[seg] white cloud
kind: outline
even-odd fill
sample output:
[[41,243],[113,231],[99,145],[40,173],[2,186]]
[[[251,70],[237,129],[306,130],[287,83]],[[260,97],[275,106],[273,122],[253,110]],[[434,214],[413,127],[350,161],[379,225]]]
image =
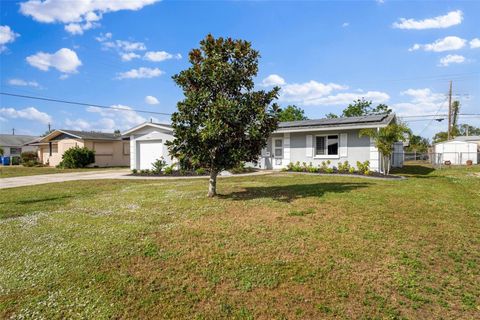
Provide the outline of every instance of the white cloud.
[[116,109],[105,109],[91,106],[86,109],[87,112],[99,116],[98,120],[88,120],[80,118],[74,119],[67,118],[65,121],[65,125],[70,129],[78,130],[93,131],[112,132],[117,129],[124,130],[132,127],[148,120],[143,117],[129,107],[124,105],[119,104],[109,106]]
[[425,51],[441,52],[454,50],[458,50],[464,47],[466,43],[466,40],[455,36],[448,36],[444,38],[436,40],[434,43],[426,44],[413,44],[415,45],[408,50],[413,51],[422,49]]
[[299,83],[287,84],[283,87],[281,91],[280,98],[285,101],[296,102],[294,101],[307,103],[308,101],[312,101],[319,98],[329,95],[332,91],[337,90],[343,90],[349,88],[342,85],[331,83],[325,84],[312,80],[304,83]]
[[470,48],[474,49],[475,48],[480,48],[480,40],[479,38],[475,38],[473,39],[469,42],[470,46]]
[[432,90],[428,88],[423,88],[421,89],[409,89],[402,92],[401,91],[401,95],[406,97],[410,101],[395,104],[391,107],[400,115],[417,115],[434,114],[440,109],[440,113],[445,113],[442,110],[448,106],[445,103],[446,99],[444,94],[432,92]]
[[361,89],[352,90],[351,92],[336,92],[349,89],[349,87],[347,86],[334,83],[327,83],[325,84],[312,80],[304,83],[285,83],[280,92],[279,100],[283,102],[299,104],[305,106],[319,106],[326,105],[330,106],[337,105],[347,105],[357,99],[364,98],[372,101],[375,103],[385,103],[391,98],[387,93],[379,91],[365,91]]
[[43,124],[47,124],[52,121],[52,117],[46,113],[42,112],[37,109],[33,107],[30,107],[19,110],[12,108],[0,108],[0,116],[3,118],[22,119],[35,121],[39,122]]
[[268,87],[271,86],[281,86],[286,84],[285,79],[280,76],[276,74],[271,74],[262,80],[262,86]]
[[28,86],[37,88],[41,86],[35,81],[29,81],[21,79],[9,79],[8,82],[9,85],[18,86]]
[[151,95],[145,97],[145,103],[149,104],[150,105],[155,105],[159,104],[159,102],[157,98],[153,96],[149,96]]
[[159,62],[170,59],[180,59],[183,57],[179,54],[172,54],[165,51],[150,51],[145,53],[144,59],[155,62]]
[[54,68],[63,73],[68,74],[76,73],[78,67],[82,65],[82,63],[73,49],[63,48],[52,54],[41,52],[39,52],[26,58],[26,61],[32,66],[43,71],[47,71],[51,68]]
[[137,54],[133,52],[128,52],[130,53],[125,53],[121,54],[121,60],[124,61],[129,61],[136,58],[140,58],[140,55]]
[[9,26],[5,25],[6,26],[0,26],[0,53],[6,50],[7,49],[6,44],[9,43],[14,42],[16,38],[20,36],[19,34],[14,32]]
[[44,23],[61,23],[65,24],[65,30],[73,34],[82,34],[84,31],[98,26],[103,14],[110,12],[114,12],[122,10],[138,10],[144,7],[160,0],[139,0],[117,1],[93,0],[72,1],[64,0],[48,0],[44,1],[36,0],[29,0],[20,4],[20,12],[26,16],[30,16],[36,21]]
[[419,30],[426,29],[443,28],[447,28],[456,25],[461,24],[463,18],[463,14],[461,10],[455,10],[457,11],[452,11],[443,16],[439,16],[422,20],[408,19],[404,18],[400,18],[398,22],[393,23],[393,28],[404,29],[410,29]]
[[158,68],[151,68],[141,67],[137,69],[132,69],[128,71],[119,73],[117,77],[117,79],[133,79],[148,78],[152,78],[157,77],[165,73]]
[[342,28],[343,26],[344,28],[349,26],[351,24],[349,22],[345,22],[342,24]]
[[443,66],[448,66],[448,65],[453,63],[458,64],[465,62],[465,57],[461,55],[452,55],[450,54],[440,59],[440,65]]

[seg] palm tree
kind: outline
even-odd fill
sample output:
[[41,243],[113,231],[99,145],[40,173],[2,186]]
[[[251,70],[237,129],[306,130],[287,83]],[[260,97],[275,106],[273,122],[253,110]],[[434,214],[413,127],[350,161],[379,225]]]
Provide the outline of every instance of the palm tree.
[[397,142],[406,140],[406,136],[410,132],[409,128],[405,125],[401,123],[393,123],[385,127],[377,129],[379,130],[371,129],[364,129],[360,130],[359,135],[360,137],[364,136],[368,136],[374,140],[375,145],[380,152],[381,153],[383,173],[384,175],[388,175],[390,171],[391,163],[391,159],[394,149],[394,143]]

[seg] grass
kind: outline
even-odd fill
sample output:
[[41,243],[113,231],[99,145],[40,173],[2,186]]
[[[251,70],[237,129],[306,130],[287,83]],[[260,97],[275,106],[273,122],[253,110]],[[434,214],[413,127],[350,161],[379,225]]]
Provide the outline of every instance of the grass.
[[119,167],[115,168],[91,168],[69,169],[63,169],[52,167],[26,167],[19,165],[17,166],[0,166],[0,178],[7,178],[24,176],[28,176],[48,174],[63,173],[76,172],[80,172],[90,170],[102,170],[115,169],[119,169]]
[[480,172],[479,167],[433,170],[418,166],[403,170],[410,179],[399,181],[366,180],[355,178],[281,174],[257,177],[238,177],[219,180],[220,196],[214,199],[205,198],[207,180],[123,180],[79,181],[2,190],[0,203],[0,318],[114,318],[237,319],[360,319],[477,318],[480,311],[480,180],[470,172]]

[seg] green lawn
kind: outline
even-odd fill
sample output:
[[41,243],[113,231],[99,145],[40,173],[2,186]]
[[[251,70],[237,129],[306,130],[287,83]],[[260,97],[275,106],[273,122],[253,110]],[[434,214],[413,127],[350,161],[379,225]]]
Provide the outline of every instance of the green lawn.
[[69,169],[63,169],[52,167],[24,167],[20,165],[18,166],[0,166],[0,178],[7,178],[23,176],[28,176],[45,174],[64,173],[73,172],[77,172],[89,170],[98,170],[115,169],[119,169],[119,167],[115,168],[91,168]]
[[470,174],[480,168],[434,170],[424,167],[414,166],[404,169],[410,179],[399,181],[389,181],[288,174],[220,179],[218,189],[222,195],[214,199],[206,199],[207,180],[124,180],[80,181],[1,190],[0,202],[0,317],[60,319],[69,318],[100,319],[108,318],[243,319],[321,319],[326,318],[391,319],[478,319],[480,311],[480,178]]

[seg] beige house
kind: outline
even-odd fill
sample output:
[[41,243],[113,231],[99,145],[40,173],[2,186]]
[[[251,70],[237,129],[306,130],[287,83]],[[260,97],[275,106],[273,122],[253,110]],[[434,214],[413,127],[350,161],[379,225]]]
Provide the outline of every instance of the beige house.
[[95,151],[95,162],[92,166],[104,167],[117,166],[129,166],[130,162],[130,144],[129,140],[125,140],[119,135],[111,133],[93,132],[66,130],[55,130],[46,136],[30,144],[38,146],[38,156],[41,163],[51,166],[56,166],[62,161],[62,157],[65,151],[75,146],[82,147],[86,147],[91,150]]

